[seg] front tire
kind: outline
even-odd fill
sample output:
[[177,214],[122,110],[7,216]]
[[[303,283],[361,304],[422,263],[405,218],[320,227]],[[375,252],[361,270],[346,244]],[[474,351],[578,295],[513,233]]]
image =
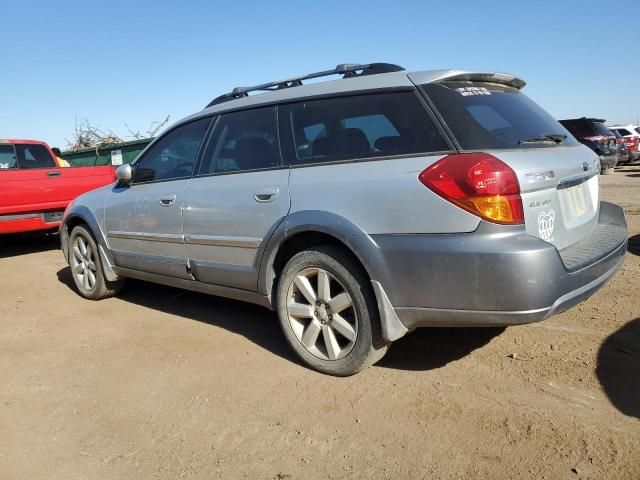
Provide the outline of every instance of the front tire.
[[285,266],[279,280],[277,292],[277,308],[283,332],[292,348],[304,363],[317,371],[338,376],[352,375],[380,360],[387,350],[388,345],[382,345],[376,302],[369,280],[359,264],[342,250],[330,245],[322,245],[299,253],[292,257]]
[[85,298],[93,300],[99,300],[116,295],[123,288],[124,280],[119,280],[114,282],[110,282],[105,279],[98,248],[94,238],[90,231],[84,225],[79,225],[74,227],[69,237],[69,243],[68,247],[69,257],[69,262],[74,283],[79,294]]

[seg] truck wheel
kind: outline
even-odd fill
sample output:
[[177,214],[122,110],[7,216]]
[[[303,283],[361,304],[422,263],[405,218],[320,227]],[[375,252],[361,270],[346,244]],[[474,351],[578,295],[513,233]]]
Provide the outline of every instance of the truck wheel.
[[289,260],[280,276],[277,292],[277,306],[282,330],[292,348],[305,364],[318,371],[332,375],[341,376],[352,375],[381,359],[389,345],[380,345],[380,331],[376,301],[369,281],[359,264],[341,250],[330,245],[324,245],[298,253]]
[[81,296],[88,299],[99,300],[110,297],[117,294],[123,288],[124,280],[119,280],[115,282],[110,282],[105,279],[100,258],[98,251],[97,245],[90,231],[84,225],[78,225],[73,229],[69,238],[69,261],[74,282],[77,289]]

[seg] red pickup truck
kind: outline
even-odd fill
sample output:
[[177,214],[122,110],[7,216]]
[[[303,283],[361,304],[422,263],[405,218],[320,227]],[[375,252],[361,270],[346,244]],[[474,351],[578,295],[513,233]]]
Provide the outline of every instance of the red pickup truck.
[[8,139],[0,139],[0,234],[53,229],[58,228],[64,211],[69,202],[79,195],[88,191],[115,181],[115,171],[113,166],[72,167],[63,168],[47,144],[40,141]]

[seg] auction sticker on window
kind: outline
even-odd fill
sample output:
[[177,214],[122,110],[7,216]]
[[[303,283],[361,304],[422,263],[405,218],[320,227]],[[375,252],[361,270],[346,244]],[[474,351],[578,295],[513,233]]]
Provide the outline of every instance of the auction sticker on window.
[[120,150],[112,150],[111,153],[111,164],[115,166],[116,165],[121,165],[123,164],[123,160],[122,151]]
[[455,90],[463,96],[470,96],[487,95],[491,95],[491,92],[487,88],[483,87],[475,87],[472,86],[468,87],[455,88],[457,89]]

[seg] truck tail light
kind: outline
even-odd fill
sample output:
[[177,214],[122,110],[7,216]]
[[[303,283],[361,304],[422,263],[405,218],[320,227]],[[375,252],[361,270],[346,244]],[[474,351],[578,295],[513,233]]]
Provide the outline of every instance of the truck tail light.
[[524,215],[519,185],[516,174],[508,165],[491,155],[484,153],[469,153],[448,155],[422,171],[418,176],[419,181],[428,188],[446,200],[490,222],[501,224],[524,224]]

